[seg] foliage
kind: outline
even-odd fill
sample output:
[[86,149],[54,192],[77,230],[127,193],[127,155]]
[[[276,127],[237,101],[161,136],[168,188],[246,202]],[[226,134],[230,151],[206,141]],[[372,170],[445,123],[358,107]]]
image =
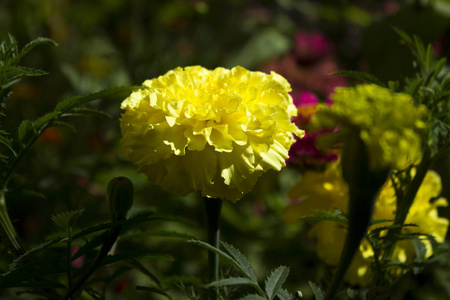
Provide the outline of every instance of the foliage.
[[[248,1],[235,0],[215,1],[170,0],[166,1],[50,1],[17,0],[0,3],[0,55],[0,216],[2,231],[0,247],[0,296],[9,299],[60,299],[87,274],[91,273],[74,292],[73,299],[205,299],[210,289],[217,289],[223,299],[324,299],[334,269],[320,261],[315,253],[315,244],[307,234],[314,222],[337,222],[338,226],[348,227],[348,214],[341,210],[330,211],[316,210],[296,224],[286,225],[280,216],[291,203],[286,194],[305,171],[291,166],[278,173],[268,172],[259,179],[252,191],[236,204],[223,203],[221,224],[222,246],[215,250],[202,242],[204,235],[203,211],[197,194],[180,197],[166,192],[151,183],[120,155],[120,103],[146,79],[155,78],[179,66],[201,65],[209,69],[240,66],[253,70],[275,71],[288,79],[296,93],[311,91],[323,103],[336,86],[363,82],[379,85],[394,92],[410,94],[415,104],[428,106],[427,130],[416,131],[422,138],[423,159],[413,178],[409,169],[392,171],[389,176],[396,190],[399,213],[395,220],[372,220],[378,228],[368,232],[366,237],[375,253],[372,265],[379,275],[369,287],[339,285],[336,299],[371,299],[388,295],[393,299],[439,299],[448,297],[449,258],[447,244],[436,243],[432,236],[414,232],[416,224],[402,224],[423,176],[430,167],[439,171],[443,184],[442,195],[450,199],[449,168],[450,111],[448,65],[445,57],[449,49],[450,10],[447,1],[318,1],[300,0]],[[127,176],[134,184],[134,202],[125,220],[115,220],[106,199],[108,182],[116,176]],[[413,240],[415,256],[413,262],[391,262],[388,255],[396,241]],[[207,248],[221,254],[221,279],[213,283],[205,281]],[[323,50],[310,53],[309,44],[298,37],[301,32],[324,36],[328,42]],[[432,245],[434,254],[426,259],[423,254],[425,242]],[[406,273],[399,278],[391,276],[392,268],[400,268]],[[440,214],[450,218],[449,208],[440,208]],[[102,259],[96,257],[108,247],[110,252]],[[388,221],[397,225],[383,226]],[[197,241],[186,244],[185,239]]]

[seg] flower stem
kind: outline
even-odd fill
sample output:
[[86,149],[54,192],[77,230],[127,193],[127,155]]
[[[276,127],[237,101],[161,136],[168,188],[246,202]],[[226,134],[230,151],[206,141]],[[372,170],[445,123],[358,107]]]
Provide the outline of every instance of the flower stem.
[[[219,222],[221,210],[222,203],[221,199],[208,198],[204,198],[205,215],[206,219],[207,235],[207,240],[210,245],[219,249],[220,229]],[[210,283],[218,279],[218,264],[219,258],[217,254],[209,250],[208,254],[209,276]],[[210,291],[210,300],[214,300],[217,299],[217,290],[213,288]]]

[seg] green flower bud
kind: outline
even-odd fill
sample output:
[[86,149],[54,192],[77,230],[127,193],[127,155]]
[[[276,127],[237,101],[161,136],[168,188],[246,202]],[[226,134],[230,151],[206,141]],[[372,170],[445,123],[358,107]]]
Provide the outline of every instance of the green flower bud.
[[107,201],[113,216],[113,220],[121,220],[125,218],[132,205],[133,201],[133,184],[128,178],[124,177],[115,177],[108,183],[107,190]]

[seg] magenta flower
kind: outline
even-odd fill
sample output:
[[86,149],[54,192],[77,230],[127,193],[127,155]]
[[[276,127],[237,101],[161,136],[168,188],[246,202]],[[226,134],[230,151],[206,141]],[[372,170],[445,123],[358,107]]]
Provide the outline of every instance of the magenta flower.
[[[292,120],[301,128],[306,129],[304,138],[296,138],[296,142],[291,146],[289,153],[289,157],[287,161],[289,164],[308,168],[320,166],[329,161],[337,161],[337,154],[330,150],[324,151],[318,149],[315,144],[317,137],[324,133],[328,133],[335,130],[324,130],[309,132],[306,128],[310,121],[311,116],[315,114],[317,104],[319,104],[319,100],[316,95],[310,92],[301,92],[298,96],[292,95],[294,102],[298,109],[298,116]],[[329,98],[324,102],[328,105],[333,104]]]

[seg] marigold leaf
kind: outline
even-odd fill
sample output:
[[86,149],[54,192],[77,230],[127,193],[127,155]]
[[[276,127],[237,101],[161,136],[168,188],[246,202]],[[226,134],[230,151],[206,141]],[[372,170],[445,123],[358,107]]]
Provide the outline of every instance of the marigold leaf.
[[247,258],[237,249],[233,246],[224,242],[221,243],[225,248],[231,255],[238,265],[238,268],[250,279],[257,285],[257,278],[253,268]]
[[255,284],[253,281],[253,280],[243,277],[230,277],[232,278],[228,278],[215,281],[208,284],[203,287],[209,288],[214,287],[219,287],[233,285],[250,285],[254,286]]
[[115,94],[131,92],[134,90],[146,88],[141,86],[123,86],[121,87],[116,87],[103,90],[96,92],[83,96],[73,96],[66,99],[57,104],[54,111],[64,112],[94,100],[107,97]]
[[17,63],[20,59],[36,46],[46,44],[50,44],[55,46],[59,46],[58,45],[54,40],[47,38],[41,37],[39,37],[31,41],[27,44],[24,47],[14,58],[11,63],[13,64]]
[[33,127],[36,131],[40,131],[43,126],[47,123],[51,121],[60,115],[60,112],[58,112],[54,111],[46,114],[35,121],[33,123]]
[[288,276],[289,272],[289,268],[285,266],[281,266],[277,268],[276,268],[266,280],[265,283],[265,289],[269,300],[272,300],[279,292],[286,280]]
[[18,137],[20,141],[25,142],[26,138],[28,135],[33,129],[33,127],[31,121],[27,120],[23,120],[25,121],[22,121],[18,128]]
[[76,210],[65,212],[52,216],[52,221],[57,225],[65,229],[67,229],[73,226],[77,219],[80,217],[84,210],[82,209],[78,209],[80,210]]
[[0,135],[0,144],[2,144],[6,146],[13,154],[15,156],[17,156],[17,154],[11,141],[6,137],[2,135]]
[[316,300],[324,300],[325,296],[325,295],[323,291],[320,286],[310,281],[308,283],[310,287],[311,288]]

